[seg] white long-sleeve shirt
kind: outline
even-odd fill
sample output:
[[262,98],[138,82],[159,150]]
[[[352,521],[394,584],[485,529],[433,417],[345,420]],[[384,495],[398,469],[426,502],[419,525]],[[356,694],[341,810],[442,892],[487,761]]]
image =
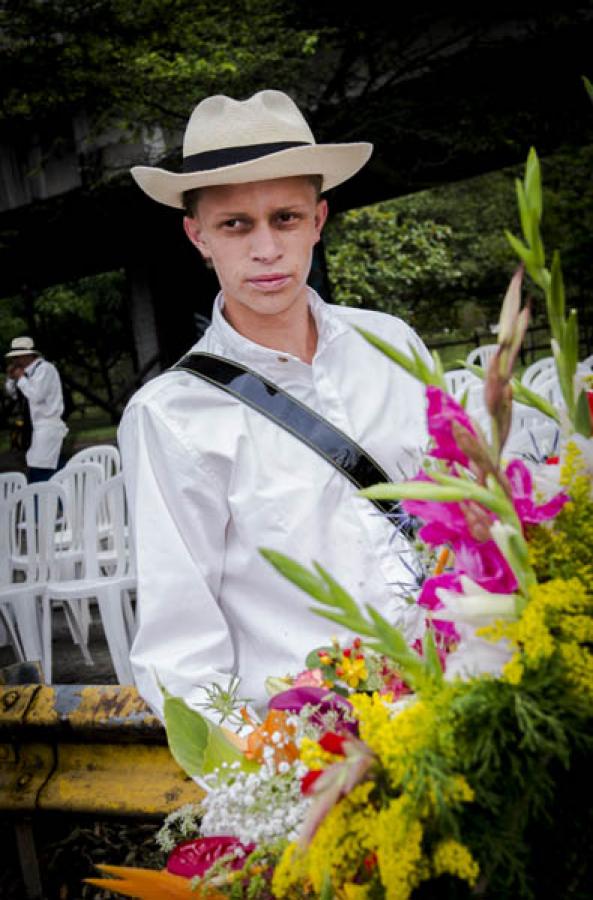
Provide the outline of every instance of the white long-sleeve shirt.
[[[412,639],[423,629],[420,610],[408,604],[396,585],[411,579],[403,560],[409,551],[404,538],[395,539],[393,526],[339,471],[296,437],[219,388],[183,371],[164,373],[141,388],[128,405],[120,425],[119,440],[136,544],[138,572],[139,627],[130,657],[140,693],[160,715],[163,704],[155,676],[173,693],[196,705],[205,699],[201,686],[215,681],[225,688],[232,673],[241,677],[240,694],[261,709],[265,701],[264,678],[302,671],[307,652],[346,632],[310,611],[312,599],[277,573],[258,553],[260,546],[278,550],[309,567],[314,559],[326,568],[360,603],[370,602]],[[212,324],[194,348],[241,362],[271,380],[345,432],[372,455],[395,481],[413,473],[418,465],[418,451],[426,442],[423,387],[371,346],[351,326],[360,325],[405,350],[409,341],[429,357],[415,333],[401,321],[382,313],[328,306],[311,290],[309,302],[318,327],[318,347],[311,366],[293,356],[258,345],[238,334],[222,316],[222,296],[217,297]]]
[[31,443],[26,455],[28,465],[33,467],[56,468],[63,439],[68,430],[61,418],[64,409],[62,388],[59,374],[55,366],[40,356],[26,367],[23,374],[16,382],[12,379],[7,379],[5,386],[8,393],[15,398],[17,385],[28,402],[33,432]]

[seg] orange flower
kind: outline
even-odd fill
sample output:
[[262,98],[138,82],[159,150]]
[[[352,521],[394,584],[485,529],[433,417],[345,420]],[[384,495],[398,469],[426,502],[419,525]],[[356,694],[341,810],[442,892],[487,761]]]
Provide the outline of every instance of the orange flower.
[[210,886],[192,890],[192,879],[170,874],[165,870],[156,870],[106,865],[97,865],[98,869],[116,878],[94,878],[84,879],[88,883],[111,892],[140,900],[224,900],[224,895]]
[[295,727],[287,723],[289,715],[286,711],[273,709],[268,712],[265,721],[247,736],[247,749],[245,754],[248,759],[261,763],[264,761],[264,751],[265,747],[271,747],[274,752],[273,756],[276,767],[282,762],[293,763],[298,757],[298,750],[294,742]]

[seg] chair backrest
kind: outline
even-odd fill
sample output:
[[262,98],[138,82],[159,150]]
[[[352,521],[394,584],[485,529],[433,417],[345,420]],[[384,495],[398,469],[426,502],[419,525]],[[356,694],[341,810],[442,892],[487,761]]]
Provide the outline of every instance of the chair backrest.
[[87,513],[90,509],[94,517],[97,501],[98,488],[103,481],[103,470],[97,462],[87,462],[85,463],[71,464],[58,471],[51,477],[50,481],[62,486],[66,499],[63,514],[65,527],[70,533],[68,543],[68,550],[82,550],[84,536],[83,531]]
[[499,344],[487,344],[473,349],[466,357],[466,363],[469,364],[479,365],[485,368],[499,348]]
[[[95,578],[100,576],[97,552],[108,552],[111,560],[108,575],[103,575],[105,579],[116,578],[134,574],[135,568],[133,542],[129,537],[127,501],[123,477],[121,473],[100,485],[97,494],[97,504],[96,513],[93,517],[90,509],[85,520],[84,538],[85,556],[85,574],[87,578]],[[102,520],[99,512],[103,507],[108,511],[109,529],[106,533],[100,531]]]
[[508,459],[519,457],[536,462],[544,462],[547,457],[557,455],[559,448],[560,432],[557,423],[549,419],[531,426],[513,429],[504,448],[504,457]]
[[23,473],[15,471],[15,472],[0,473],[0,500],[6,500],[15,492],[27,486],[27,478]]
[[544,375],[550,375],[554,371],[555,361],[553,357],[549,356],[538,360],[528,366],[523,373],[521,377],[521,383],[526,387],[531,389],[534,382]]
[[460,399],[466,389],[473,385],[481,383],[480,379],[467,369],[454,369],[445,372],[445,379],[447,386],[448,392],[457,399]]
[[98,463],[101,467],[103,472],[103,479],[106,480],[118,474],[121,470],[121,460],[119,451],[117,447],[112,445],[95,445],[81,450],[72,456],[65,466],[68,467],[73,464],[92,462]]
[[61,509],[66,505],[66,494],[61,486],[48,481],[29,485],[11,496],[6,505],[6,518],[9,556],[23,562],[21,569],[26,583],[36,583],[45,581],[52,576],[53,551],[56,527],[61,528]]

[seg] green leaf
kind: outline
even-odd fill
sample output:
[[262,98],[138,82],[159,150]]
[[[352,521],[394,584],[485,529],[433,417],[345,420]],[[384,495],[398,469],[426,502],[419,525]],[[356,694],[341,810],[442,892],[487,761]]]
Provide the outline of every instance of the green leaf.
[[572,395],[572,380],[576,371],[578,360],[578,347],[579,343],[578,332],[578,318],[576,309],[571,309],[566,323],[564,344],[562,348],[565,361],[567,379],[570,379],[571,393]]
[[582,76],[583,83],[591,101],[593,102],[593,85],[589,79],[586,76]]
[[437,649],[434,636],[434,632],[432,628],[426,628],[422,640],[423,654],[429,674],[440,684],[443,680],[443,673],[440,658]]
[[560,419],[559,413],[553,405],[543,397],[526,387],[515,377],[511,380],[514,400],[525,405],[538,410],[551,419],[559,423]]
[[359,327],[355,326],[356,330],[370,343],[395,362],[402,368],[411,375],[421,380],[417,370],[413,359],[372,333],[365,330]]
[[505,228],[505,235],[511,246],[515,252],[525,263],[529,270],[533,264],[533,255],[529,247],[528,247],[521,241],[517,238],[509,231]]
[[519,179],[515,179],[515,185],[518,205],[522,230],[525,240],[530,244],[531,224],[531,217],[523,184]]
[[588,400],[586,392],[581,390],[577,398],[575,410],[574,425],[576,431],[583,436],[588,438],[592,436],[593,430]]
[[456,478],[457,486],[449,485],[445,486],[425,481],[415,481],[400,483],[381,483],[360,491],[359,494],[369,499],[384,499],[389,500],[408,499],[433,500],[441,502],[458,501],[466,498],[468,493],[462,480]]
[[525,195],[528,206],[530,210],[534,215],[538,226],[541,219],[543,206],[540,163],[534,147],[531,147],[527,159],[525,175]]
[[564,339],[565,319],[565,292],[562,272],[559,252],[556,250],[553,254],[551,272],[551,277],[548,307],[548,313],[552,335],[561,345]]
[[428,673],[426,664],[418,654],[409,647],[401,632],[389,624],[371,605],[367,604],[366,609],[373,622],[378,640],[375,648],[395,662],[403,677],[410,687],[418,688],[427,677]]
[[289,557],[270,549],[260,548],[259,552],[282,575],[311,596],[323,603],[332,605],[332,601],[325,586],[321,580],[304,567]]
[[325,652],[331,657],[334,651],[332,646],[321,646],[311,651],[310,651],[306,658],[305,663],[306,668],[309,669],[320,668],[329,670],[330,666],[323,666],[320,662],[319,653]]
[[207,719],[194,709],[190,708],[182,698],[174,697],[165,691],[164,714],[168,742],[172,755],[184,771],[191,776],[202,775],[212,771],[223,762],[231,763],[239,762],[243,768],[253,768],[253,764],[248,761],[241,752],[225,736],[221,728]]

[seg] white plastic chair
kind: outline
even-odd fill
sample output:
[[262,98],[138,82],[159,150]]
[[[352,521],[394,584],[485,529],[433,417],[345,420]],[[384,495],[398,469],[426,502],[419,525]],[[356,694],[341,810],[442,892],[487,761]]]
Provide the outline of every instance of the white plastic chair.
[[[126,514],[126,500],[122,474],[111,478],[100,486],[97,497],[98,504],[105,503],[109,510],[111,528],[109,552],[112,563],[106,571],[99,563],[99,549],[100,541],[96,515],[85,514],[84,533],[84,556],[81,577],[52,580],[47,584],[42,603],[43,664],[49,678],[52,666],[51,633],[51,606],[54,601],[72,601],[96,598],[105,636],[119,684],[133,684],[134,680],[129,659],[129,653],[135,627],[129,592],[136,589],[136,581],[133,551],[128,550],[125,536]],[[58,546],[54,551],[58,560],[61,552]]]
[[550,456],[556,456],[559,450],[560,432],[558,426],[554,421],[548,419],[531,426],[513,430],[504,448],[504,457],[509,460],[518,457],[537,463],[544,462]]
[[542,376],[549,377],[555,370],[555,362],[554,357],[550,356],[537,360],[528,366],[524,371],[520,379],[522,384],[526,387],[533,390],[533,384],[541,379]]
[[487,344],[473,349],[466,357],[466,363],[480,366],[486,368],[489,362],[499,348],[499,344]]
[[15,472],[0,473],[0,500],[6,500],[15,492],[27,486],[27,478],[23,473],[15,471]]
[[455,399],[460,400],[466,388],[482,383],[480,379],[467,369],[453,369],[445,373],[445,380],[447,385],[448,393],[452,395]]
[[[5,582],[0,588],[0,603],[9,608],[24,658],[28,660],[43,660],[38,604],[38,599],[43,597],[48,580],[55,574],[52,564],[54,549],[54,530],[66,501],[65,493],[59,485],[48,482],[30,485],[17,492],[7,501],[5,519],[9,555],[19,557],[25,563],[20,570],[20,581]],[[69,604],[65,604],[65,614],[73,634],[77,636],[84,657],[89,663],[93,663],[85,647],[77,618]],[[44,672],[44,676],[49,680],[49,674]]]
[[[50,480],[61,485],[66,493],[66,503],[63,513],[63,521],[56,530],[55,540],[59,547],[60,578],[74,578],[82,565],[84,554],[84,526],[87,513],[94,517],[97,509],[97,493],[103,479],[103,470],[97,462],[85,462],[67,466],[55,473]],[[87,647],[91,616],[88,600],[78,601],[77,608],[81,633]]]
[[112,445],[96,445],[80,450],[69,459],[65,467],[82,463],[92,462],[100,465],[103,473],[103,480],[107,480],[116,475],[121,471],[121,460],[119,451],[117,447]]
[[[63,577],[74,577],[74,567],[83,559],[83,532],[86,513],[89,509],[94,517],[97,503],[97,492],[103,480],[103,470],[97,462],[85,462],[66,466],[51,477],[50,481],[63,487],[66,497],[66,503],[63,511],[64,525],[56,530],[56,539],[60,544],[60,561]],[[64,570],[67,565],[70,571]]]

